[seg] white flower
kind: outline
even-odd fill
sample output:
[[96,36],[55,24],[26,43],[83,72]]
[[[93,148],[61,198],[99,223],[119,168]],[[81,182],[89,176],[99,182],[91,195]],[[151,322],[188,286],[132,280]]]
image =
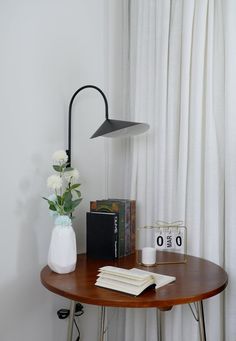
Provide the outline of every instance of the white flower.
[[66,171],[65,171],[64,175],[65,179],[69,182],[73,182],[77,180],[78,179],[80,175],[79,176],[79,171],[76,169],[72,169],[74,170]]
[[62,164],[67,162],[68,158],[68,156],[64,150],[59,150],[55,152],[54,153],[52,157],[54,159],[52,160],[58,163],[62,163]]
[[47,186],[52,189],[55,190],[60,189],[62,186],[62,178],[58,175],[50,175],[52,176],[48,177],[47,182]]

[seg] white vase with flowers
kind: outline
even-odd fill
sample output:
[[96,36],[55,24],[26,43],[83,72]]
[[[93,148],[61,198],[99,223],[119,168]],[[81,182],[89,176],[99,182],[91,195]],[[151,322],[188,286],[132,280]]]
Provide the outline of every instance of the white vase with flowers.
[[68,166],[68,157],[65,151],[60,150],[53,153],[53,168],[56,173],[48,177],[47,182],[47,187],[53,191],[49,197],[42,197],[48,202],[50,214],[55,218],[54,228],[52,232],[48,255],[48,265],[52,271],[62,274],[69,273],[75,270],[77,257],[76,238],[74,230],[72,226],[73,213],[81,201],[81,193],[79,190],[80,185],[77,181],[79,177],[79,173],[78,170]]

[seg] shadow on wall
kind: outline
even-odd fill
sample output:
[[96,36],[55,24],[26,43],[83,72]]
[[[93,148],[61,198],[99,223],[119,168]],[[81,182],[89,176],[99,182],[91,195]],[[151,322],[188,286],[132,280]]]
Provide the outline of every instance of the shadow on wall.
[[[58,320],[56,312],[61,308],[69,308],[69,301],[50,292],[40,283],[40,271],[46,263],[48,250],[51,234],[53,227],[53,219],[49,216],[47,203],[41,197],[47,195],[46,180],[49,174],[47,163],[40,155],[33,155],[30,161],[32,166],[26,175],[19,179],[16,198],[12,211],[15,225],[11,232],[14,242],[9,247],[15,248],[8,253],[10,258],[8,266],[5,259],[6,268],[13,263],[13,274],[9,281],[5,280],[0,285],[0,341],[10,341],[14,340],[27,341],[50,341],[55,340],[60,341],[64,341],[66,337],[67,325],[68,320]],[[80,319],[81,327],[81,334],[83,339],[90,340],[94,339],[96,331],[90,328],[91,322],[97,328],[97,309],[89,305],[86,309],[86,318]]]
[[[46,179],[46,174],[39,174],[39,164],[42,169],[42,159],[38,156],[33,156],[33,171],[30,176],[26,176],[19,181],[18,193],[22,193],[17,200],[13,212],[15,223],[16,223],[15,230],[12,229],[12,233],[16,233],[17,236],[15,244],[8,246],[16,248],[12,250],[12,257],[15,257],[12,263],[15,264],[15,277],[8,283],[5,282],[1,290],[0,303],[3,310],[0,315],[1,316],[0,325],[0,340],[7,340],[18,339],[23,341],[36,340],[42,340],[45,335],[44,328],[40,328],[41,323],[48,324],[51,322],[46,320],[48,315],[43,308],[48,302],[48,294],[40,283],[40,271],[43,265],[40,262],[40,252],[44,244],[46,249],[45,241],[49,239],[51,231],[43,225],[41,229],[37,227],[42,224],[43,219],[40,216],[41,198],[39,192],[42,192],[42,179]],[[9,256],[11,256],[11,250],[9,250]],[[40,247],[40,239],[42,242]]]

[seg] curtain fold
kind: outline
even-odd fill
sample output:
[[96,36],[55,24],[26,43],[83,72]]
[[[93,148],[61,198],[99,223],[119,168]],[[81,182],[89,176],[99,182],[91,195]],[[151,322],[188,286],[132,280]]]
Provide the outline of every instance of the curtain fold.
[[225,340],[234,341],[236,338],[236,328],[235,324],[236,318],[236,307],[235,303],[236,283],[236,250],[235,245],[236,235],[236,231],[235,227],[236,223],[236,212],[235,208],[236,198],[236,114],[235,116],[236,100],[235,92],[236,86],[236,34],[236,2],[232,0],[223,1],[225,49],[225,73],[226,77],[225,86],[225,165],[225,268],[229,275],[229,283],[225,297],[226,298],[225,311]]
[[[231,0],[148,0],[126,0],[129,21],[127,33],[129,37],[126,82],[129,86],[126,105],[127,119],[149,122],[151,128],[147,134],[126,141],[125,146],[126,159],[123,195],[137,200],[137,227],[151,224],[158,220],[174,221],[183,220],[188,228],[188,254],[203,257],[225,267],[230,276],[230,284],[226,294],[222,294],[204,302],[205,308],[208,341],[236,341],[235,319],[236,315],[235,300],[236,273],[235,262],[236,257],[234,244],[236,215],[234,206],[236,201],[236,120],[235,112],[236,98],[233,91],[236,87],[236,41],[234,37],[236,17],[236,4]],[[111,328],[108,339],[131,341],[156,340],[157,330],[155,309],[127,310],[122,309],[115,323],[123,330],[123,339],[115,338]],[[171,312],[166,312],[163,320],[166,341],[198,341],[198,327],[192,316],[188,306],[174,307]]]

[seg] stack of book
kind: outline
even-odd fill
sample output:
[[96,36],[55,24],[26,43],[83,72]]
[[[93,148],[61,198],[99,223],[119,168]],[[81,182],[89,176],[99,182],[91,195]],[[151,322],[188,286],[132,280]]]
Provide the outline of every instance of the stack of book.
[[114,290],[119,291],[137,296],[143,292],[147,288],[151,286],[155,286],[155,289],[159,288],[172,282],[177,279],[173,276],[169,276],[155,273],[138,269],[137,268],[127,269],[111,266],[105,266],[99,269],[98,277],[96,281],[95,285],[101,287]]
[[136,200],[120,199],[105,199],[103,200],[90,201],[90,212],[87,212],[87,255],[95,258],[114,259],[129,255],[135,252],[135,247],[136,215]]

